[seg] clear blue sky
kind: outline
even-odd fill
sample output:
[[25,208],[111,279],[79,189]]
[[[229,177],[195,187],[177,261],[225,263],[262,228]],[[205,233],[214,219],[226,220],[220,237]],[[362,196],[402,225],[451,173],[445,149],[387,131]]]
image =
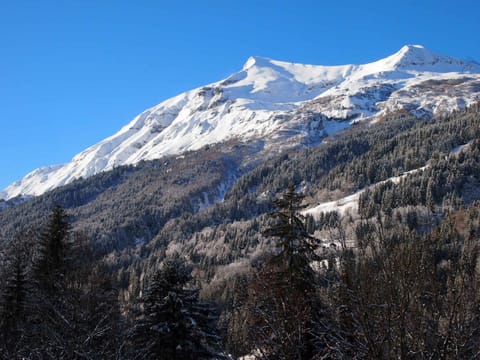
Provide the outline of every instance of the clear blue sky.
[[280,60],[325,65],[369,62],[389,55],[405,44],[422,44],[436,53],[480,61],[479,23],[480,1],[476,0],[327,1],[315,0],[174,1],[144,0],[16,0],[2,2],[0,9],[0,118],[1,126],[0,189],[38,167],[67,162],[77,153],[117,131],[141,111],[179,93],[223,78],[240,69],[250,55],[258,55]]

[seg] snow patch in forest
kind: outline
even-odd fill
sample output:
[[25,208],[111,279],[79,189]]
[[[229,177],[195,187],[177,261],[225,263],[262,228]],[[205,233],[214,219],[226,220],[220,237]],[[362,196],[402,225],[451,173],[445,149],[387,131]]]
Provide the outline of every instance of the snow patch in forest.
[[425,170],[428,166],[427,165],[420,168],[408,171],[399,176],[389,178],[389,179],[379,182],[364,189],[358,191],[353,194],[344,197],[337,200],[321,203],[314,207],[304,211],[303,215],[312,215],[317,221],[320,217],[320,214],[335,211],[342,215],[349,213],[353,215],[358,213],[358,203],[360,195],[367,189],[370,189],[381,184],[383,184],[389,181],[398,184],[402,178],[406,177],[417,172]]

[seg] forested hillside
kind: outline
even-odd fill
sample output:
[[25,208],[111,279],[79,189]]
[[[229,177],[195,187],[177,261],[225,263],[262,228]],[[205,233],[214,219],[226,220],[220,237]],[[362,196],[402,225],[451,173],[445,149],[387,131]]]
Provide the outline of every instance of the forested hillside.
[[[474,359],[480,355],[480,104],[467,109],[431,119],[420,119],[404,114],[395,114],[375,124],[361,124],[326,138],[315,148],[289,151],[264,161],[244,161],[263,144],[247,144],[235,139],[197,151],[123,167],[80,180],[24,202],[0,205],[1,266],[0,299],[0,325],[4,335],[0,347],[3,358],[151,359],[218,359],[250,355],[265,359],[373,359],[396,358]],[[305,211],[324,202],[341,199],[360,190],[358,210],[304,216]]]

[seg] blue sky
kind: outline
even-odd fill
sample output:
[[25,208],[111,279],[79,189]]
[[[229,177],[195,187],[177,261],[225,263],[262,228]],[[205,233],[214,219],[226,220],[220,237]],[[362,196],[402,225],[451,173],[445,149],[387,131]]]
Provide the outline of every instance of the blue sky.
[[0,8],[0,118],[1,129],[0,190],[38,167],[67,162],[78,152],[114,133],[141,111],[179,93],[223,78],[240,69],[249,56],[258,55],[286,61],[326,65],[369,62],[390,55],[406,44],[422,44],[436,53],[480,61],[480,49],[478,19],[480,4],[478,0],[444,0],[360,1],[340,0],[332,1],[310,0],[243,1],[77,0],[17,0],[3,2]]

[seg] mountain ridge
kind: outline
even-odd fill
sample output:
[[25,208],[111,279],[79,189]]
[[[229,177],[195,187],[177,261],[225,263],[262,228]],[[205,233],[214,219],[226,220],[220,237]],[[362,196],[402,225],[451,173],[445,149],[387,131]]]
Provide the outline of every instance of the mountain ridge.
[[420,45],[406,45],[393,55],[368,64],[328,66],[312,65],[285,62],[257,56],[250,57],[240,71],[220,81],[182,93],[144,111],[113,135],[79,153],[67,164],[39,168],[0,192],[0,198],[8,199],[20,195],[37,195],[82,177],[87,177],[122,165],[135,164],[142,160],[153,160],[165,155],[180,154],[186,151],[197,150],[206,145],[237,138],[245,141],[260,140],[266,142],[260,156],[297,146],[305,139],[312,139],[318,143],[322,137],[328,135],[357,121],[375,121],[390,112],[407,111],[421,118],[465,107],[480,100],[480,65],[474,62],[468,62],[446,56],[437,55]]

